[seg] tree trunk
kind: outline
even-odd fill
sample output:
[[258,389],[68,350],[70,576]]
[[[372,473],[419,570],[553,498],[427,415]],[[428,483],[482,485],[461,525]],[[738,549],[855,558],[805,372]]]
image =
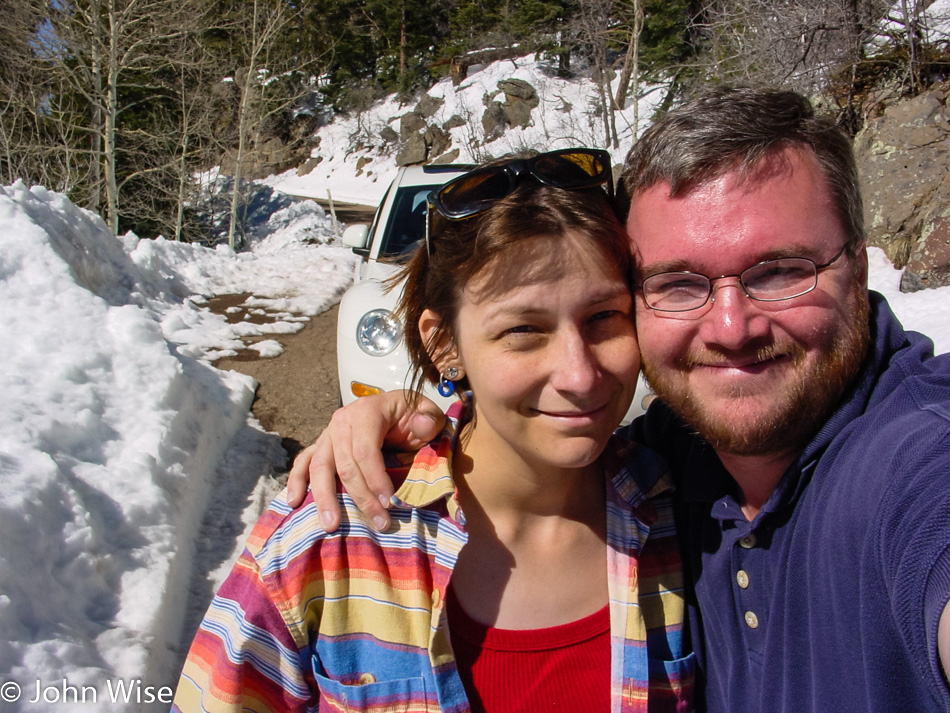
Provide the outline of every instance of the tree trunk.
[[108,79],[104,94],[106,104],[103,137],[103,156],[106,202],[106,221],[112,231],[118,234],[119,208],[119,195],[116,172],[116,158],[117,145],[116,138],[118,106],[119,58],[119,37],[121,20],[117,15],[117,10],[114,0],[109,5],[109,44]]
[[[630,30],[628,45],[620,75],[615,102],[615,106],[620,112],[624,110],[629,91],[631,80],[638,84],[638,67],[639,41],[642,25],[643,14],[640,0],[632,0],[634,21],[633,25]],[[636,90],[633,97],[637,98]]]

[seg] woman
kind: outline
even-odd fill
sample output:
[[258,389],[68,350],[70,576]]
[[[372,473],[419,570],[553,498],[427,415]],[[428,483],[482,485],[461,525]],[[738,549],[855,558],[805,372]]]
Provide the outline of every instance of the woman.
[[692,657],[684,652],[680,566],[673,531],[668,484],[657,456],[610,440],[631,400],[639,368],[629,285],[630,259],[625,234],[610,209],[610,158],[602,151],[573,149],[496,162],[448,183],[432,195],[425,246],[409,264],[399,310],[407,329],[407,346],[418,378],[467,395],[450,410],[448,431],[406,465],[390,469],[400,483],[391,510],[392,528],[377,533],[343,493],[344,525],[332,535],[322,531],[312,499],[295,511],[279,496],[258,523],[239,562],[211,605],[185,664],[173,710],[503,711],[520,710],[689,711],[693,682]]

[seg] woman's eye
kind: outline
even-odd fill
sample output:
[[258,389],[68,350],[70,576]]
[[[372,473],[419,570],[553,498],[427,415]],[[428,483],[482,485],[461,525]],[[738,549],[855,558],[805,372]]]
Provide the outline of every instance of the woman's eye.
[[512,327],[505,330],[503,334],[507,335],[512,334],[531,334],[539,332],[538,328],[531,325],[517,325],[519,326]]
[[625,313],[619,310],[605,310],[595,314],[591,317],[591,321],[602,321],[625,316]]

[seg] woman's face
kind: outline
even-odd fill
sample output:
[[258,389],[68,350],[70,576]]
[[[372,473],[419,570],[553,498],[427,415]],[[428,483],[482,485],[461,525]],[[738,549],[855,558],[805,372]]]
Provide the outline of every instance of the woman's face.
[[616,267],[580,236],[569,233],[559,240],[535,239],[503,254],[464,288],[456,325],[457,364],[463,368],[475,396],[477,438],[493,438],[501,452],[507,449],[533,467],[580,468],[596,460],[628,408],[634,393],[640,365],[629,286]]

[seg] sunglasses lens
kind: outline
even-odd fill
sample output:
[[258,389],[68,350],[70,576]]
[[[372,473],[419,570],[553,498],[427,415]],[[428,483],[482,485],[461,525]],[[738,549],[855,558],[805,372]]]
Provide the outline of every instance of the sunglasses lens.
[[439,209],[449,217],[463,217],[477,213],[511,193],[511,182],[504,168],[493,168],[482,171],[476,171],[447,183],[438,193]]
[[604,182],[610,169],[601,156],[591,152],[565,152],[539,155],[534,161],[531,171],[543,182],[554,187],[575,188],[596,185]]

